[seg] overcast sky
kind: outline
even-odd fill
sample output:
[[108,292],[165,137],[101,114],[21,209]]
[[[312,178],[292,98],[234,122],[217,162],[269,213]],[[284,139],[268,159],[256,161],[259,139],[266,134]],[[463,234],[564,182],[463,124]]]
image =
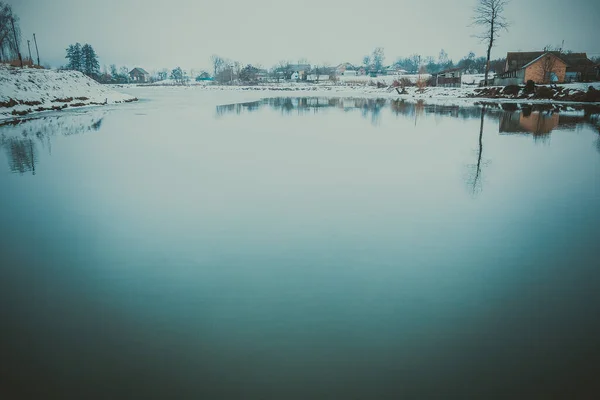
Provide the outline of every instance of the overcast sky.
[[[26,51],[26,40],[36,33],[42,62],[57,66],[64,64],[64,49],[73,42],[90,43],[99,55],[101,65],[112,64],[143,67],[150,70],[163,67],[210,68],[210,55],[215,54],[242,62],[269,67],[282,60],[297,61],[304,57],[314,64],[361,63],[362,57],[378,46],[385,48],[386,64],[413,53],[437,56],[442,47],[455,62],[471,51],[484,56],[485,47],[474,38],[475,28],[469,26],[473,8],[477,0],[390,0],[368,1],[344,0],[312,0],[292,1],[258,0],[248,1],[234,0],[208,1],[186,0],[7,0],[19,17]],[[600,0],[512,0],[505,12],[512,25],[508,32],[504,32],[493,51],[492,58],[500,57],[508,51],[539,50],[549,44],[559,46],[564,39],[566,49],[600,55]]]

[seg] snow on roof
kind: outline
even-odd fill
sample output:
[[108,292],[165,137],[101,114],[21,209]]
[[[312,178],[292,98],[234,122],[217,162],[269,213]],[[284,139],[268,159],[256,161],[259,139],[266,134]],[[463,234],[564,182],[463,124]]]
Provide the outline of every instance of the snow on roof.
[[525,68],[533,64],[543,58],[547,55],[553,55],[561,61],[566,64],[568,63],[558,55],[554,53],[556,52],[542,52],[544,53],[529,62],[521,67],[521,68]]

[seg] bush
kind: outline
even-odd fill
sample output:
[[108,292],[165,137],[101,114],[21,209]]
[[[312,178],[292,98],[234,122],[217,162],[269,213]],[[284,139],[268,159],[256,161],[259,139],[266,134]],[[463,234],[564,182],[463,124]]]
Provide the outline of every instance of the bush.
[[532,80],[528,80],[526,83],[524,91],[524,93],[529,94],[534,93],[535,91],[535,82]]
[[600,90],[596,90],[593,86],[589,86],[588,91],[585,95],[585,101],[588,102],[600,102]]
[[541,86],[537,88],[536,94],[536,98],[547,99],[551,99],[554,97],[554,93],[555,93],[552,89],[546,86]]
[[504,87],[503,92],[502,90],[503,95],[510,96],[516,96],[519,94],[520,88],[518,85],[508,85]]
[[409,87],[414,86],[414,83],[409,79],[404,77],[402,78],[401,78],[399,82],[401,87]]

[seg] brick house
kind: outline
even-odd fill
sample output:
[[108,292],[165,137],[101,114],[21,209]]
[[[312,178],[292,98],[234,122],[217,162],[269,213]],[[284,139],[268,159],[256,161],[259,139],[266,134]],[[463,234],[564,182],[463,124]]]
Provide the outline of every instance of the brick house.
[[568,64],[561,53],[557,52],[507,52],[505,71],[497,75],[494,81],[494,85],[514,85],[525,84],[529,79],[538,84],[547,83],[561,83],[565,81]]

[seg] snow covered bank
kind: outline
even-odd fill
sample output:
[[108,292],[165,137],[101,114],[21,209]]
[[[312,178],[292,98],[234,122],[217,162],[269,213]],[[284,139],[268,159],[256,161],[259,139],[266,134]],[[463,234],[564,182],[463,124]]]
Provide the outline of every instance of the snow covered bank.
[[0,120],[22,116],[32,113],[50,110],[60,110],[75,107],[111,104],[135,101],[135,97],[115,91],[105,85],[101,85],[80,72],[74,71],[59,71],[39,69],[22,69],[0,65]]
[[490,99],[534,100],[547,100],[555,102],[573,102],[600,103],[600,83],[596,82],[594,83],[583,83],[558,85],[556,87],[544,85],[536,85],[529,92],[525,86],[510,85],[505,87],[500,86],[480,88],[474,89],[472,93],[467,96]]
[[[310,97],[314,96],[333,97],[378,98],[398,99],[415,102],[423,102],[430,104],[468,106],[484,102],[489,103],[565,104],[591,104],[585,100],[571,100],[564,98],[502,97],[493,97],[479,96],[479,91],[483,88],[464,86],[460,88],[426,87],[422,92],[415,87],[406,87],[403,93],[401,88],[387,87],[379,87],[367,85],[321,85],[301,83],[244,86],[223,86],[219,85],[197,86],[180,86],[160,87],[144,86],[144,90],[195,91],[202,91],[213,92],[217,98],[222,93],[238,93],[255,94],[262,97]],[[572,94],[579,93],[586,94],[586,87],[581,84],[562,85]],[[138,97],[144,97],[144,94],[137,94],[142,87],[136,86],[118,86],[122,89],[129,90]],[[586,85],[600,88],[600,83],[586,84]],[[498,87],[499,91],[505,88]]]

